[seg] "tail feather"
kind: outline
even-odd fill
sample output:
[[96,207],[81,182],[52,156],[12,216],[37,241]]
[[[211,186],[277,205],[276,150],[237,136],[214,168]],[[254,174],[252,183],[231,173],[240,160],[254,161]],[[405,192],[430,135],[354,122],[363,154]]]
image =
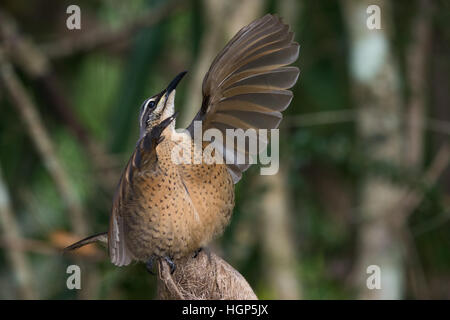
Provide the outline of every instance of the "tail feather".
[[98,242],[108,243],[107,235],[107,231],[102,233],[96,234],[83,239],[63,249],[64,252],[66,252],[74,250],[82,247],[91,243]]

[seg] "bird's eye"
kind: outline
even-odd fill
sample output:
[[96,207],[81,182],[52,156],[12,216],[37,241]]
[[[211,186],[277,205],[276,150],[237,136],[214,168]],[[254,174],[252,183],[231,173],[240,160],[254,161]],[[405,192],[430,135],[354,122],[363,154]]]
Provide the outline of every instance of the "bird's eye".
[[155,106],[155,101],[150,101],[148,105],[149,108],[154,108]]

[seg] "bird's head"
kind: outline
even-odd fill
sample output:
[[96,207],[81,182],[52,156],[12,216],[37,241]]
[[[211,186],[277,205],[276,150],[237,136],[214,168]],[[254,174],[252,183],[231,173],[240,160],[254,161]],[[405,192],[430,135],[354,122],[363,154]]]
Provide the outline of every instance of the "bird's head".
[[[166,89],[155,95],[145,100],[142,105],[139,116],[140,134],[141,139],[146,133],[150,131],[162,121],[167,118],[174,114],[174,101],[175,97],[176,87],[180,81],[187,72],[185,71],[177,75],[170,83]],[[175,129],[175,124],[173,121],[170,125]]]

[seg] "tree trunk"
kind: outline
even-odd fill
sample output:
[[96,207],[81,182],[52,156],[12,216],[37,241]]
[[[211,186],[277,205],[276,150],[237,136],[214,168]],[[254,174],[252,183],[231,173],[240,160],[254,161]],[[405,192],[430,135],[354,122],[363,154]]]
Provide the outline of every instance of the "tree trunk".
[[[401,119],[402,108],[397,65],[393,58],[390,43],[390,19],[391,9],[388,2],[377,0],[346,0],[344,4],[344,14],[348,27],[351,49],[350,69],[354,99],[358,108],[357,129],[362,148],[369,161],[379,161],[395,166],[401,165],[403,151],[402,118]],[[404,273],[401,233],[402,220],[397,218],[401,215],[393,210],[403,194],[402,190],[385,177],[367,173],[362,181],[359,196],[361,221],[358,240],[359,248],[353,276],[357,284],[359,298],[367,299],[399,299],[403,297]],[[377,5],[381,10],[381,28],[372,30],[367,27],[366,22],[370,15],[366,11],[370,5]],[[366,282],[369,276],[366,269],[372,265],[379,266],[381,273],[381,289],[369,289]]]

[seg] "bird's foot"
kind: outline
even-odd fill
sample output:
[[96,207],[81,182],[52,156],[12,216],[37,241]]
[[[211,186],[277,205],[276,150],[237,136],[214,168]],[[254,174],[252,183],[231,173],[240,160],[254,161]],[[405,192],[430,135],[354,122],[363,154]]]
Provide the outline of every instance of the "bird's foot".
[[176,269],[176,265],[175,264],[168,256],[165,256],[164,259],[169,265],[171,274],[173,274]]
[[204,249],[201,247],[197,249],[194,253],[193,258],[197,258],[198,254]]
[[155,258],[153,255],[146,263],[146,268],[148,272],[152,275],[155,275],[155,272],[153,272],[153,269]]

